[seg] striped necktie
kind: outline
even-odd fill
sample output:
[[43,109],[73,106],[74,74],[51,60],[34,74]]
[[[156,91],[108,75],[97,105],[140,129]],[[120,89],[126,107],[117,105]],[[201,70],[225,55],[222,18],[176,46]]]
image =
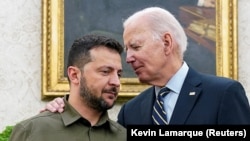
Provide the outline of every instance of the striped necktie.
[[167,95],[170,91],[170,89],[166,87],[165,87],[161,89],[158,95],[154,105],[153,108],[152,116],[154,124],[157,125],[167,125],[168,123],[166,117],[166,113],[164,109],[163,102],[163,97]]

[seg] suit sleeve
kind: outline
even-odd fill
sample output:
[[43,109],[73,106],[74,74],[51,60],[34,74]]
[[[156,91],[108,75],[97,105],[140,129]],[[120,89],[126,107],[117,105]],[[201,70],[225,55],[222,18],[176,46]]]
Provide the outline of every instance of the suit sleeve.
[[222,101],[220,107],[218,119],[219,124],[250,124],[250,109],[249,102],[244,89],[242,85],[238,82],[234,82],[233,84],[226,89],[225,93],[223,96]]

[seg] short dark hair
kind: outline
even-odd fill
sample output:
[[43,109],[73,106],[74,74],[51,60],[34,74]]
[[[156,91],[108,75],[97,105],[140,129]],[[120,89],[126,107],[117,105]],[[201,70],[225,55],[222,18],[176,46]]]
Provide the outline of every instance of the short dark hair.
[[88,34],[90,35],[85,35],[82,37],[78,39],[76,39],[70,49],[68,56],[68,62],[67,67],[72,66],[77,66],[78,68],[82,68],[85,64],[91,61],[90,50],[98,47],[103,46],[115,51],[121,55],[123,51],[124,50],[122,45],[117,41],[116,40],[105,36],[100,35]]

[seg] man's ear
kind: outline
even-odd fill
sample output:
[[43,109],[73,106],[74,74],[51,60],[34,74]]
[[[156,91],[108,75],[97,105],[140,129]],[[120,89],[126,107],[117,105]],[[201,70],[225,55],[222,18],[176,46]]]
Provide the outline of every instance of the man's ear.
[[163,40],[165,48],[164,49],[165,53],[166,53],[170,52],[173,48],[173,42],[172,37],[170,33],[166,32],[163,37]]
[[81,76],[81,72],[80,69],[74,66],[69,66],[67,70],[68,74],[68,76],[70,80],[71,83],[79,83],[80,81]]

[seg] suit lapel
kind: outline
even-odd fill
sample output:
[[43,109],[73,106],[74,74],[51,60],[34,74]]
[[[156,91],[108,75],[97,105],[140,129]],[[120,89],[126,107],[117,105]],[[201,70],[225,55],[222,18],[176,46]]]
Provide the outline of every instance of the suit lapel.
[[143,117],[140,122],[143,124],[153,123],[152,122],[152,116],[151,118],[152,110],[152,106],[155,99],[155,96],[154,87],[150,87],[150,88],[142,93],[141,94],[144,98],[143,97],[140,105],[140,109],[143,109],[141,110],[137,113],[142,115],[139,117]]
[[194,106],[197,100],[201,93],[202,88],[198,87],[201,83],[201,81],[198,74],[191,69],[190,68],[187,76],[185,80],[182,88],[175,106],[170,122],[170,124],[185,124],[186,121]]

